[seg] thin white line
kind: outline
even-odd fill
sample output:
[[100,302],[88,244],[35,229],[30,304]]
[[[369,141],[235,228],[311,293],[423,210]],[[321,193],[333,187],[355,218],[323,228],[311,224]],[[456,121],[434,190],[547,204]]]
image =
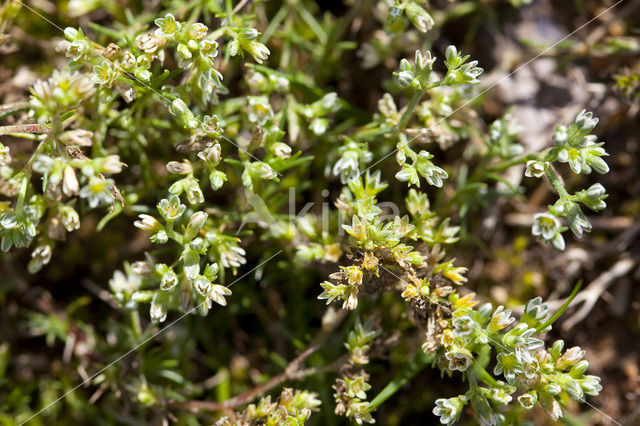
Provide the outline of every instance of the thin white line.
[[[578,399],[579,402],[583,402],[590,406],[608,419],[615,423],[619,426],[623,425],[587,401],[585,396],[582,400]],[[488,333],[485,333],[485,336],[501,347],[507,352],[511,352],[504,344],[491,337]],[[382,265],[378,265],[383,269],[405,284],[410,285],[407,281],[397,275],[393,272],[386,268]],[[446,306],[439,303],[438,301],[434,303],[448,310]],[[483,331],[478,324],[476,324],[477,330]]]
[[[584,24],[582,25],[572,32],[545,49],[510,73],[499,80],[466,102],[446,116],[440,119],[434,124],[419,132],[407,142],[407,145],[421,135],[425,130],[429,130],[438,125],[463,108],[468,105],[487,92],[504,81],[512,75],[516,73],[547,52],[596,20],[601,16],[614,8],[625,0],[619,0],[618,2],[606,9]],[[394,150],[370,166],[358,175],[359,177],[364,173],[390,156],[397,152],[398,148],[395,148]]]
[[584,400],[580,402],[582,402],[586,403],[588,405],[592,408],[597,411],[602,415],[613,422],[617,425],[619,426],[623,426],[622,424],[611,417],[589,402],[585,399]]
[[[131,349],[85,380],[43,408],[23,422],[19,424],[19,426],[23,425],[67,396],[118,362],[133,352],[137,349],[168,329],[207,302],[205,301],[194,307],[185,313],[165,327],[155,333]],[[282,252],[284,250],[281,250],[276,253],[225,287],[229,288],[234,284],[263,265]]]
[[[107,61],[124,74],[131,77],[143,86],[159,96],[171,106],[172,104],[172,100],[153,88],[141,81],[134,75],[127,72],[116,63],[105,57],[95,49],[89,46],[89,48],[93,53]],[[41,14],[36,10],[30,7],[20,0],[19,1],[22,5],[62,32],[64,33],[64,30],[59,26]],[[220,136],[236,147],[247,154],[247,155],[261,163],[265,163],[241,147],[223,134]],[[279,171],[274,170],[277,175],[283,176]]]
[[[64,398],[68,395],[76,390],[124,358],[144,344],[151,340],[193,312],[206,302],[202,302],[185,313],[165,327],[152,335],[119,357],[87,379],[82,382],[37,412],[20,424],[20,426],[26,423]],[[20,0],[22,5],[35,14],[62,32],[65,32],[62,28]],[[227,288],[229,288],[234,284],[282,252],[282,249],[228,285]],[[161,97],[162,99],[171,104],[171,100],[143,82],[132,76],[137,81],[142,85]],[[244,149],[237,145],[226,136],[222,135],[222,137],[253,158],[262,163],[262,161],[258,159]],[[89,49],[97,55],[110,62],[116,67],[119,66],[103,56],[90,46]],[[282,176],[281,174],[274,170],[278,175]]]

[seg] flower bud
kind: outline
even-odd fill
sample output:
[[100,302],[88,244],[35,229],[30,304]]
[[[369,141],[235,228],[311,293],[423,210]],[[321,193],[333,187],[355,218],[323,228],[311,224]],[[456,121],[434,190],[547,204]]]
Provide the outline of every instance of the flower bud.
[[329,125],[329,120],[325,118],[316,118],[314,119],[313,119],[309,126],[314,135],[320,136],[324,134],[325,134],[328,129]]
[[118,155],[109,155],[109,156],[94,160],[95,166],[99,172],[108,174],[112,174],[121,173],[123,164],[120,160]]
[[598,118],[594,117],[592,112],[588,112],[584,109],[578,113],[574,119],[574,123],[576,127],[585,133],[588,133],[595,128],[599,120]]
[[190,241],[197,236],[200,231],[203,227],[205,223],[208,216],[205,212],[195,212],[191,217],[186,228],[184,235],[185,242]]
[[553,382],[555,383],[550,383],[545,386],[544,388],[545,392],[549,393],[551,395],[557,395],[562,391],[562,387],[557,383]]
[[187,43],[187,48],[188,46],[189,50],[194,51],[198,50],[199,47],[199,43],[195,40],[189,40]]
[[235,39],[228,43],[227,48],[228,54],[233,57],[234,56],[238,55],[240,48],[239,40]]
[[253,28],[246,28],[243,32],[243,37],[248,40],[255,40],[259,34],[257,30]]
[[400,71],[402,72],[394,73],[394,74],[398,79],[399,84],[403,87],[408,87],[412,85],[414,78],[414,74],[408,71]]
[[163,228],[159,221],[152,216],[145,214],[140,214],[139,216],[140,220],[134,222],[134,226],[145,231],[152,232],[157,232]]
[[219,268],[217,263],[213,263],[211,264],[210,264],[205,267],[205,271],[203,273],[204,276],[211,281],[215,280],[219,271]]
[[574,365],[584,357],[585,351],[580,348],[581,347],[576,346],[569,349],[559,358],[556,360],[555,364],[556,368],[560,370],[564,370]]
[[586,360],[582,360],[578,362],[571,368],[570,373],[570,375],[575,378],[578,378],[582,376],[586,371],[590,363]]
[[280,158],[289,158],[291,155],[292,150],[291,147],[284,143],[280,142],[276,142],[273,146],[273,150],[275,155]]
[[79,192],[79,184],[75,172],[71,166],[67,165],[63,170],[62,189],[63,193],[67,196],[73,196]]
[[151,265],[146,261],[137,261],[132,264],[132,269],[135,274],[142,276],[146,276],[150,274],[151,272]]
[[166,231],[167,230],[161,229],[154,235],[149,239],[154,243],[160,244],[164,244],[167,243],[168,239],[168,235]]
[[426,11],[419,5],[413,1],[405,3],[405,12],[407,16],[414,26],[420,31],[424,33],[431,29],[434,25],[434,21],[430,14]]
[[148,33],[146,34],[142,34],[135,38],[135,43],[136,47],[141,50],[145,52],[150,54],[155,53],[158,49],[164,45],[163,41],[159,38],[152,34]]
[[255,41],[251,41],[247,49],[247,50],[253,57],[255,61],[261,64],[267,59],[271,51],[263,44]]
[[585,394],[593,396],[597,396],[602,389],[600,382],[600,378],[592,375],[588,375],[583,378],[580,383],[581,387]]
[[560,146],[565,144],[568,140],[568,132],[566,126],[562,125],[561,125],[559,126],[558,126],[552,138],[553,141],[556,146]]
[[39,271],[42,267],[50,262],[52,253],[52,247],[48,244],[38,246],[33,252],[31,256],[32,258],[28,265],[28,271],[33,274]]
[[206,35],[208,30],[207,26],[201,23],[195,23],[191,25],[190,26],[187,35],[189,36],[188,37],[194,40],[198,40],[204,38]]
[[276,172],[266,163],[262,162],[258,162],[256,166],[256,171],[259,177],[263,179],[268,180],[276,178],[277,176]]
[[61,139],[64,143],[68,145],[87,146],[91,146],[92,144],[93,132],[87,130],[81,129],[77,129],[73,130],[67,131],[62,134]]
[[457,49],[454,45],[450,45],[446,48],[445,53],[445,55],[446,61],[453,65],[454,69],[458,64],[458,54]]
[[67,231],[68,232],[72,232],[80,227],[80,221],[78,213],[70,206],[64,206],[59,209],[59,216],[60,220]]
[[223,172],[219,171],[215,171],[211,173],[210,172],[209,178],[211,187],[215,191],[221,188],[226,180],[227,180],[226,174]]
[[610,169],[608,165],[602,158],[595,156],[590,156],[587,160],[588,164],[598,173],[600,174],[604,174],[608,173]]
[[168,296],[166,292],[156,291],[153,297],[150,308],[150,316],[152,321],[157,322],[162,322],[166,320],[167,312],[167,308]]
[[584,394],[579,382],[573,378],[569,378],[565,380],[564,387],[568,394],[571,399],[580,401],[583,400]]
[[193,172],[193,168],[188,160],[184,160],[183,162],[171,161],[167,163],[166,167],[169,173],[174,174],[189,174]]
[[152,75],[150,71],[145,69],[139,69],[134,71],[135,78],[143,82],[147,82],[150,81]]
[[66,27],[64,30],[64,34],[67,40],[71,42],[75,40],[80,37],[81,37],[81,33],[75,28],[71,27]]

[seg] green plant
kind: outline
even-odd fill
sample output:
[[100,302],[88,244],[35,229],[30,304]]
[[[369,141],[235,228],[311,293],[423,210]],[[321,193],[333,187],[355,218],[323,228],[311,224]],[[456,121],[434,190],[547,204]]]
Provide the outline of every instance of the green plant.
[[[451,45],[440,60],[428,32],[438,24],[425,1],[382,1],[373,21],[383,29],[361,45],[343,39],[354,15],[364,12],[366,2],[355,1],[345,18],[322,15],[314,2],[298,1],[269,5],[210,1],[169,3],[137,17],[129,10],[112,10],[114,25],[91,24],[86,28],[67,27],[58,46],[67,62],[31,88],[27,124],[0,126],[0,134],[21,138],[26,150],[0,145],[0,230],[2,252],[32,250],[28,270],[36,274],[54,259],[64,259],[65,239],[88,226],[92,241],[109,232],[130,233],[134,226],[146,232],[150,243],[99,284],[108,285],[115,312],[107,324],[89,324],[72,310],[63,317],[32,314],[31,325],[50,340],[69,343],[79,328],[90,337],[87,352],[100,353],[105,368],[87,379],[101,391],[99,397],[80,397],[68,403],[89,417],[97,410],[93,404],[108,389],[141,408],[140,422],[162,417],[192,424],[197,421],[193,411],[213,411],[219,424],[306,424],[324,405],[358,423],[374,421],[374,410],[427,364],[464,382],[465,392],[453,398],[436,399],[433,411],[443,424],[454,424],[468,404],[479,424],[500,424],[526,417],[522,412],[540,404],[554,421],[562,417],[567,398],[578,401],[601,390],[599,377],[585,374],[589,364],[578,346],[565,350],[561,339],[546,347],[543,338],[557,318],[539,296],[526,302],[518,320],[502,305],[495,307],[465,290],[467,266],[455,259],[459,250],[474,244],[474,213],[496,199],[523,199],[526,191],[505,178],[505,171],[524,166],[527,178],[546,178],[560,198],[544,213],[535,213],[532,234],[562,251],[566,246],[562,233],[569,228],[578,238],[592,229],[579,203],[594,211],[605,209],[606,189],[598,182],[571,195],[558,170],[567,162],[573,174],[608,173],[604,148],[591,133],[598,121],[590,112],[580,111],[570,125],[558,127],[548,150],[525,154],[509,113],[486,128],[476,112],[482,67]],[[189,374],[189,354],[201,341],[212,358],[216,345],[199,328],[212,326],[227,342],[240,337],[234,314],[252,315],[269,296],[291,319],[287,346],[309,350],[291,365],[272,355],[273,363],[284,368],[283,376],[251,378],[245,369],[229,372],[230,353],[206,362],[218,372],[215,396]],[[343,56],[356,48],[367,69],[391,58],[394,68],[376,90],[377,112],[369,112],[341,95]],[[67,383],[44,391],[26,390],[53,420],[60,415],[52,405],[74,385]],[[390,356],[391,382],[386,388],[373,385],[370,360]],[[284,382],[305,379],[309,390],[284,389],[275,403],[267,396],[254,405],[239,408]],[[3,404],[21,423],[40,413],[17,398]],[[106,362],[135,347],[136,365]],[[100,403],[114,419],[123,401],[111,396]],[[296,211],[295,199],[323,200],[321,206]],[[344,309],[323,311],[311,293]],[[193,319],[191,328],[177,322],[195,311],[208,319]],[[327,338],[345,344],[347,351],[322,348]],[[311,337],[312,321],[303,314],[323,318],[316,337]],[[151,343],[160,330],[178,330],[172,338]],[[3,108],[3,117],[18,114],[25,106]],[[451,148],[464,151],[461,162],[446,155]],[[437,10],[442,23],[456,14]],[[76,353],[83,368],[92,361]],[[246,276],[265,285],[252,288]],[[85,13],[95,5],[82,2]],[[417,354],[410,361],[403,351]]]

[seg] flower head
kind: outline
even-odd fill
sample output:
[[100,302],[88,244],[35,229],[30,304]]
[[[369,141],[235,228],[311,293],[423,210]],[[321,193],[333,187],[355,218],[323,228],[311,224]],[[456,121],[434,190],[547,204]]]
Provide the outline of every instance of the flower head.
[[453,398],[445,399],[443,398],[436,400],[436,407],[432,410],[435,415],[440,417],[440,423],[447,425],[451,425],[459,419],[463,408],[467,401],[463,395]]
[[449,361],[449,370],[457,370],[463,372],[467,370],[473,361],[473,357],[470,351],[466,348],[458,346],[455,346],[447,352],[445,354],[446,359]]
[[87,185],[83,187],[79,194],[81,198],[86,198],[90,207],[94,208],[101,204],[109,204],[113,202],[112,190],[114,186],[114,181],[111,179],[104,179],[96,176],[92,176]]
[[179,197],[175,195],[171,195],[168,199],[164,199],[159,202],[157,207],[161,215],[166,221],[171,222],[177,220],[183,214],[186,209],[185,205],[181,204]]

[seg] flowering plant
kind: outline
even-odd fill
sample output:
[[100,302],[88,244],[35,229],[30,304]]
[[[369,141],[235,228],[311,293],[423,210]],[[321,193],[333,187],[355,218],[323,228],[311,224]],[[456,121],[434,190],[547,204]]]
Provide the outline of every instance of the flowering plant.
[[[422,0],[387,1],[351,1],[344,17],[315,2],[157,2],[137,11],[106,2],[71,0],[59,16],[72,23],[55,38],[55,65],[32,83],[24,101],[0,106],[0,155],[0,249],[12,270],[26,290],[40,278],[54,284],[23,318],[32,337],[41,335],[63,357],[40,386],[26,386],[24,376],[4,374],[10,347],[0,343],[0,388],[17,388],[10,398],[0,398],[0,407],[22,423],[43,415],[43,422],[89,421],[100,413],[104,423],[148,423],[272,425],[330,424],[336,417],[359,424],[394,418],[382,404],[428,366],[455,382],[456,391],[421,382],[415,397],[422,413],[435,415],[442,424],[470,421],[484,425],[511,424],[530,418],[538,405],[556,422],[565,415],[570,400],[582,402],[602,391],[599,377],[589,374],[584,349],[547,336],[578,290],[553,307],[531,292],[489,303],[471,254],[489,240],[481,217],[494,206],[517,205],[531,195],[530,186],[539,178],[554,197],[547,209],[527,212],[531,234],[519,239],[540,250],[565,250],[568,244],[594,228],[583,209],[603,211],[608,194],[601,183],[584,184],[579,175],[608,174],[605,145],[594,133],[598,120],[590,111],[575,109],[572,121],[559,125],[540,150],[523,144],[521,131],[509,109],[498,115],[482,110],[484,73],[474,51],[440,43],[439,31],[466,14],[481,18],[482,2],[459,2],[438,8]],[[42,13],[21,1],[5,1],[0,11],[2,31],[21,25],[19,14]],[[57,293],[63,280],[74,301]],[[51,301],[59,296],[69,304],[65,311]]]

